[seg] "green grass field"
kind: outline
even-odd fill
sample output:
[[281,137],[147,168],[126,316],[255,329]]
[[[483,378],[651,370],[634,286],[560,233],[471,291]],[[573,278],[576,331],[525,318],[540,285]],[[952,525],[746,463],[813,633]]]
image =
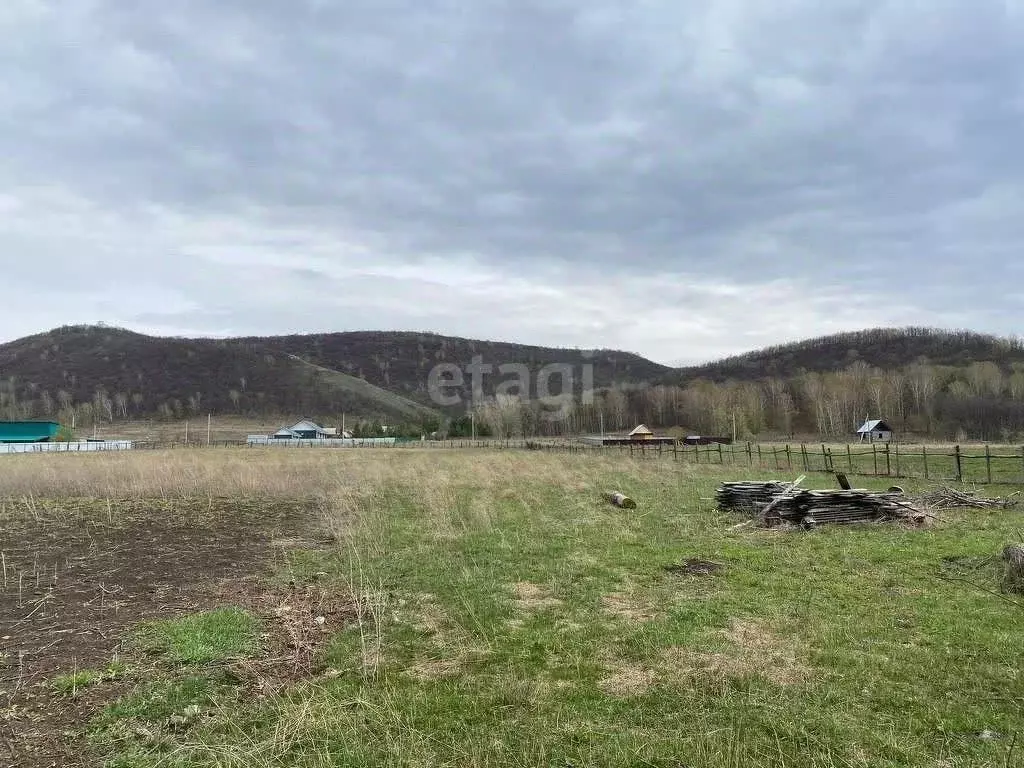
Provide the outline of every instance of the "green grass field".
[[[248,451],[228,454],[216,468],[199,464],[216,453],[163,459],[186,462],[178,505],[204,507],[213,488],[250,488],[252,497],[303,495],[330,545],[282,549],[267,579],[284,593],[311,586],[353,608],[319,624],[316,608],[301,617],[317,643],[310,671],[273,687],[260,684],[260,657],[291,653],[271,640],[276,615],[222,600],[223,612],[140,625],[129,633],[125,662],[137,674],[77,726],[98,761],[110,766],[249,766],[320,768],[328,766],[585,766],[681,768],[685,766],[1004,766],[1024,764],[1024,679],[1021,672],[1024,607],[1000,591],[999,551],[1024,529],[1019,511],[948,512],[932,527],[913,530],[895,526],[831,527],[807,533],[735,528],[740,519],[717,511],[711,499],[719,482],[752,475],[736,468],[579,455],[409,450],[321,454]],[[98,457],[27,458],[84,462],[52,476],[53,494],[103,464]],[[150,485],[139,457],[119,457],[135,468],[130,495],[169,490],[165,467]],[[69,669],[60,685],[104,689],[103,677]],[[602,501],[602,491],[618,489],[637,499],[637,510],[621,510]],[[681,566],[693,557],[722,565],[717,573],[687,573]],[[34,482],[23,466],[10,482]],[[835,485],[816,475],[807,486]],[[886,488],[884,477],[866,485]]]

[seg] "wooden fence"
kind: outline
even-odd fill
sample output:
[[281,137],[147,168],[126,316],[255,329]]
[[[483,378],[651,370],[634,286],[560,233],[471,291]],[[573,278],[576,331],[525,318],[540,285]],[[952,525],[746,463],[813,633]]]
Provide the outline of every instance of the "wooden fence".
[[937,481],[985,484],[1024,484],[1024,448],[993,447],[989,445],[967,446],[905,446],[898,443],[876,443],[868,445],[788,444],[765,444],[744,443],[729,445],[716,444],[705,446],[629,446],[596,448],[604,451],[625,449],[633,458],[663,458],[694,463],[778,470],[788,472],[831,472],[840,471],[853,475],[898,478],[913,478]]

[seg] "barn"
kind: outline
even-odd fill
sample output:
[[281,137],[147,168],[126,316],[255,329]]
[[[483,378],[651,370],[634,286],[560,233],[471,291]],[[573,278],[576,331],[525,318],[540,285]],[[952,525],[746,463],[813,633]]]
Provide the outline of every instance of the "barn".
[[61,428],[61,424],[50,421],[0,421],[0,443],[30,443],[49,442],[56,438]]
[[892,440],[893,436],[893,429],[883,420],[878,419],[872,420],[869,419],[858,429],[857,434],[862,442],[888,442]]

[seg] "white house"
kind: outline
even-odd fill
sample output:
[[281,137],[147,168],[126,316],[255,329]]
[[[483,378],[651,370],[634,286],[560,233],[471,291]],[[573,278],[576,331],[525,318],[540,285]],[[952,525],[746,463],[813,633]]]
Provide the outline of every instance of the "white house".
[[893,435],[893,431],[889,425],[883,420],[868,420],[858,429],[857,433],[862,442],[888,442],[892,440]]

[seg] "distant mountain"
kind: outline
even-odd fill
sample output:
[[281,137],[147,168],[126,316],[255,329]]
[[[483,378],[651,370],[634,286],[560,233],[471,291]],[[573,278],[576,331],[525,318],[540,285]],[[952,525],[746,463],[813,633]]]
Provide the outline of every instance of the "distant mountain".
[[791,378],[805,372],[831,372],[845,369],[858,362],[883,370],[894,371],[923,360],[934,366],[966,367],[975,362],[994,362],[1007,368],[1014,363],[1024,363],[1024,341],[966,331],[951,331],[919,327],[883,328],[836,334],[763,349],[696,366],[688,366],[672,370],[662,378],[662,383],[683,384],[699,379],[714,381],[756,381],[771,377],[783,379]]
[[[560,349],[405,332],[364,332],[219,339],[162,338],[104,326],[68,326],[0,345],[0,417],[40,417],[74,406],[117,418],[152,416],[175,418],[210,412],[219,413],[333,416],[344,412],[360,418],[389,420],[393,423],[430,421],[444,414],[465,414],[473,382],[467,367],[475,360],[484,365],[524,364],[533,383],[544,366],[567,365],[572,370],[574,390],[583,387],[584,365],[592,365],[593,385],[600,388],[620,383],[643,384],[663,376],[669,369],[628,352]],[[440,406],[431,396],[428,384],[435,366],[448,364],[444,379],[451,380],[454,367],[462,371],[463,385],[446,388],[447,395],[459,395],[459,403]],[[483,392],[491,394],[501,376],[480,377]],[[552,376],[552,389],[559,391],[561,378]]]

